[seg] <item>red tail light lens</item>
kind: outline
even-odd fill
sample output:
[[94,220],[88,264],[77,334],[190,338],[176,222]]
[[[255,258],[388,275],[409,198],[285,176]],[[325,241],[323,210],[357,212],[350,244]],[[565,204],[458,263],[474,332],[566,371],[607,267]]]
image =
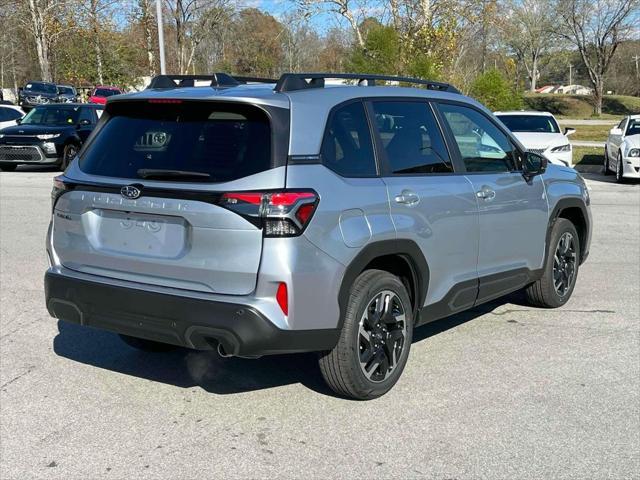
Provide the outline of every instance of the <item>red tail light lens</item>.
[[220,200],[220,205],[248,218],[255,223],[259,220],[259,225],[264,228],[265,237],[287,237],[300,235],[308,224],[317,206],[319,199],[315,192],[307,191],[288,191],[278,192],[231,192],[223,194]]
[[62,176],[58,176],[53,179],[53,186],[51,194],[51,198],[52,212],[60,196],[68,190],[68,186],[62,181]]
[[288,291],[286,283],[280,283],[277,290],[276,295],[276,299],[281,309],[285,315],[288,315]]

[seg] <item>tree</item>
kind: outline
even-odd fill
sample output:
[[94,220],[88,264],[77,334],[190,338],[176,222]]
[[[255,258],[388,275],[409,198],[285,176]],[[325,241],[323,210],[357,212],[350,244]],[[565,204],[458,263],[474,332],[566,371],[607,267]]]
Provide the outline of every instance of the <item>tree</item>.
[[583,63],[587,70],[588,76],[593,89],[594,114],[599,116],[602,112],[602,107],[604,92],[604,80],[618,46],[626,39],[638,21],[640,0],[560,0],[557,7],[558,21],[557,33],[568,40],[577,47]]
[[357,16],[357,12],[363,13],[367,3],[362,1],[363,5],[358,5],[356,0],[298,0],[299,5],[311,15],[316,12],[309,11],[322,6],[329,7],[330,11],[338,14],[346,19],[354,33],[357,44],[360,48],[364,48],[365,42]]
[[490,109],[495,111],[498,110],[512,110],[521,108],[522,104],[522,97],[516,93],[498,70],[490,69],[476,78],[471,87],[471,95]]
[[28,30],[35,42],[38,61],[42,78],[45,81],[52,81],[50,58],[50,46],[57,36],[65,30],[60,28],[60,23],[56,21],[56,15],[63,11],[69,2],[66,0],[28,0],[27,5],[28,14],[23,17],[19,16],[25,28]]
[[229,0],[166,0],[166,4],[171,14],[175,35],[178,71],[183,75],[194,67],[193,63],[196,50],[203,39],[211,30],[215,29],[220,20],[225,17],[226,10]]
[[552,8],[549,8],[549,0],[508,0],[506,7],[508,17],[506,22],[501,22],[506,42],[515,53],[518,59],[525,67],[529,81],[529,90],[533,93],[536,89],[536,83],[539,71],[541,57],[547,52],[557,39],[553,33],[555,14]]

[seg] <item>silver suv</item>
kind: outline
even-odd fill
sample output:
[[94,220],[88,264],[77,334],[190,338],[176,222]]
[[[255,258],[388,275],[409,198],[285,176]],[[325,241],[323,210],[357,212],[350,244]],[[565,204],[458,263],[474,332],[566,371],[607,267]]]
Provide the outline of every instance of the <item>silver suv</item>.
[[[103,116],[77,158],[54,183],[52,219],[47,240],[46,304],[52,317],[119,333],[128,344],[149,351],[177,345],[197,349],[217,349],[221,355],[249,357],[292,352],[318,352],[321,373],[331,388],[345,397],[368,399],[382,395],[395,385],[407,362],[414,328],[523,288],[532,304],[543,307],[561,307],[572,295],[580,264],[587,258],[591,234],[590,196],[583,180],[573,169],[548,165],[545,158],[527,151],[485,107],[446,84],[408,78],[344,74],[285,74],[277,81],[217,74],[210,76],[157,76],[147,90],[110,99]],[[329,85],[328,78],[343,79],[343,85]],[[211,85],[193,86],[204,79]]]

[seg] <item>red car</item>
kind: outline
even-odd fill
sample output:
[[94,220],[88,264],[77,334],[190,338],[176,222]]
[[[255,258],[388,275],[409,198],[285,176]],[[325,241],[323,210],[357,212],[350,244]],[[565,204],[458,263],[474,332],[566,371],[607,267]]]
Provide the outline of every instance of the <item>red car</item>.
[[118,87],[108,86],[97,86],[92,92],[88,99],[88,103],[102,104],[102,105],[106,104],[107,98],[111,96],[121,94],[125,92]]

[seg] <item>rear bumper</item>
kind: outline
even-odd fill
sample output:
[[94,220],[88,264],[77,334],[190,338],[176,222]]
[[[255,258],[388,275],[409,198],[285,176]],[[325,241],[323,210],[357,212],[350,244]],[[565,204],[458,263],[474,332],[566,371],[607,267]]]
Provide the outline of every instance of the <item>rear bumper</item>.
[[202,350],[213,350],[220,342],[227,353],[239,356],[256,356],[285,353],[318,351],[331,349],[338,342],[339,329],[307,330],[280,330],[261,313],[251,306],[172,295],[90,281],[71,277],[49,270],[45,275],[45,292],[47,309],[52,317],[71,322],[140,338]]

